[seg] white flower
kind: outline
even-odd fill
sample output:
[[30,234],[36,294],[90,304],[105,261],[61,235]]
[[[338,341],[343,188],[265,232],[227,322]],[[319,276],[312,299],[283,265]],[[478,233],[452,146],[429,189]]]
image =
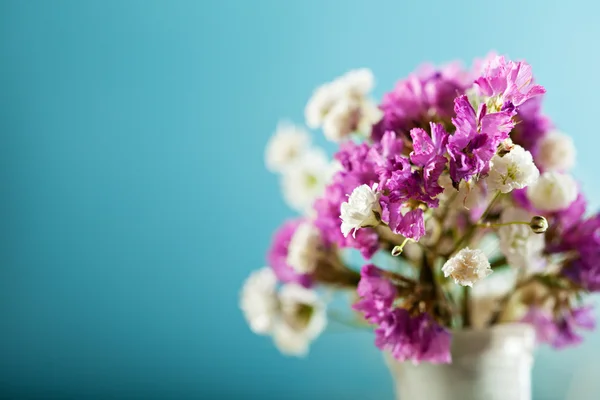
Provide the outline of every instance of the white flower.
[[319,336],[326,326],[327,322],[325,305],[320,300],[316,292],[294,283],[284,285],[280,291],[279,296],[281,307],[281,317],[274,330],[273,336],[275,343],[282,353],[292,355],[301,356],[305,354],[308,350],[310,343]]
[[373,89],[374,83],[374,76],[371,70],[366,68],[360,68],[362,69],[351,70],[338,79],[342,82],[342,87],[351,95],[358,97],[367,95]]
[[[372,89],[374,81],[373,75],[371,71],[367,69],[357,69],[349,72],[331,82],[323,84],[314,91],[305,108],[305,116],[307,125],[312,129],[316,129],[324,124],[328,115],[337,107],[335,119],[328,122],[328,137],[332,135],[333,126],[339,126],[344,125],[344,121],[349,121],[351,112],[345,111],[349,105],[337,105],[341,102],[356,102],[362,109],[362,104],[365,100],[367,95]],[[362,114],[371,120],[375,117],[372,109],[366,109]],[[356,119],[352,132],[360,125],[360,119]],[[356,107],[352,107],[354,114],[357,109]],[[334,137],[340,136],[337,133]],[[338,127],[337,131],[342,131]]]
[[476,282],[488,276],[493,272],[487,257],[484,252],[478,249],[474,249],[472,250],[467,247],[465,247],[454,256],[447,261],[442,268],[445,277],[451,276],[457,284],[464,286],[471,286]]
[[352,133],[356,131],[361,115],[361,105],[359,101],[350,97],[346,97],[337,101],[325,117],[323,123],[323,131],[326,138],[331,141],[338,142],[342,140]]
[[296,332],[292,327],[284,323],[279,323],[275,328],[273,334],[273,339],[276,346],[280,352],[286,355],[296,356],[298,357],[305,356],[308,352],[311,340],[306,337],[303,333]]
[[519,145],[515,145],[508,153],[501,157],[498,154],[493,157],[490,171],[487,180],[489,190],[498,190],[504,193],[508,193],[514,189],[521,189],[533,183],[539,176],[539,171],[533,161],[532,154]]
[[[509,265],[513,267],[527,269],[539,269],[543,264],[542,252],[545,246],[545,234],[535,234],[529,225],[517,224],[503,226],[498,230],[498,234],[500,241],[500,249],[502,253],[506,258]],[[515,208],[508,208],[503,211],[501,218],[502,223],[521,221],[530,221],[533,215],[523,209]]]
[[547,171],[567,171],[575,165],[576,151],[573,141],[569,136],[557,131],[553,131],[544,136],[540,142],[536,160],[543,169]]
[[276,291],[276,286],[277,280],[272,270],[267,266],[250,274],[243,285],[240,298],[240,306],[249,325],[252,331],[258,334],[267,334],[271,332],[274,326],[278,313],[278,303]]
[[319,127],[323,124],[324,118],[338,100],[346,95],[345,89],[343,83],[339,81],[334,81],[334,82],[323,84],[314,91],[305,108],[305,117],[307,126],[312,129],[315,129]]
[[331,141],[338,142],[344,140],[353,132],[370,133],[372,125],[380,119],[382,114],[375,104],[367,100],[360,100],[353,97],[345,97],[336,102],[324,119],[323,124],[323,131],[327,139]]
[[325,186],[331,177],[332,167],[325,154],[322,150],[314,148],[306,151],[298,161],[285,170],[282,176],[282,185],[284,197],[289,205],[294,209],[300,212],[308,212],[311,208],[314,202],[323,192]]
[[568,173],[552,172],[544,172],[537,181],[529,186],[527,190],[527,196],[529,200],[536,209],[544,211],[558,211],[567,208],[572,202],[576,200],[578,193],[578,189],[576,181]]
[[267,144],[265,154],[265,162],[268,169],[273,172],[282,172],[287,168],[298,160],[306,150],[310,144],[310,138],[309,133],[302,128],[294,125],[288,122],[282,122],[278,124],[276,131]]
[[316,266],[321,243],[319,231],[311,222],[304,222],[297,227],[289,243],[287,259],[287,263],[298,272],[304,274],[314,272]]
[[345,237],[354,229],[353,237],[357,230],[362,227],[367,227],[376,226],[380,223],[381,207],[379,201],[380,193],[375,192],[376,186],[372,188],[365,184],[355,188],[349,197],[348,202],[341,203],[341,220],[342,218],[341,231]]

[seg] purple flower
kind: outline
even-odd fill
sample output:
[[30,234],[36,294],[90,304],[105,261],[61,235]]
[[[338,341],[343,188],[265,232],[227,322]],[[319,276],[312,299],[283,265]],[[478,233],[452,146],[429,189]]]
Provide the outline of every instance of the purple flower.
[[462,94],[469,84],[468,72],[457,64],[451,64],[438,70],[430,66],[424,66],[404,80],[398,82],[394,90],[384,95],[380,108],[383,112],[383,118],[373,128],[372,137],[375,141],[379,141],[387,131],[392,131],[399,135],[407,135],[412,128],[419,127],[423,128],[427,126],[433,115],[444,120],[449,120],[453,113],[453,101],[457,94]]
[[584,306],[565,311],[557,320],[554,320],[550,312],[536,308],[532,308],[521,321],[532,324],[536,332],[536,338],[539,343],[548,343],[558,349],[579,344],[584,339],[577,333],[576,329],[595,330],[595,318],[591,306]]
[[515,144],[520,145],[533,154],[535,160],[538,153],[538,146],[541,140],[553,127],[553,125],[549,118],[543,115],[541,110],[542,96],[538,96],[531,99],[519,106],[515,126],[511,134],[511,138]]
[[402,206],[400,202],[388,203],[389,219],[388,224],[390,228],[395,233],[403,235],[403,236],[417,241],[426,234],[423,212],[420,208],[408,211],[403,215],[401,210]]
[[439,158],[444,156],[449,135],[444,129],[441,124],[434,123],[430,123],[431,132],[431,136],[424,130],[420,128],[415,128],[410,131],[411,138],[413,139],[413,151],[410,155],[410,159],[415,165],[423,167],[436,162]]
[[557,328],[552,318],[551,314],[543,310],[536,308],[531,308],[522,320],[522,322],[528,323],[532,325],[536,333],[536,341],[539,343],[551,343],[556,334]]
[[506,61],[503,56],[496,56],[488,61],[483,67],[482,76],[475,81],[480,93],[485,96],[492,97],[498,97],[500,104],[511,103],[515,108],[519,106],[529,99],[545,93],[545,89],[540,85],[535,85],[530,65],[524,62],[520,62]]
[[361,299],[353,305],[353,309],[362,313],[369,322],[376,324],[380,323],[390,312],[397,294],[396,289],[393,284],[382,276],[382,270],[371,264],[364,266],[361,271],[361,279],[358,285],[357,291]]
[[551,250],[558,251],[576,251],[578,255],[576,259],[572,261],[563,268],[562,273],[574,282],[580,285],[585,289],[591,291],[600,291],[600,214],[597,214],[587,219],[574,224],[562,234],[561,243]]
[[456,184],[463,179],[467,180],[476,175],[487,172],[490,161],[496,152],[497,147],[508,135],[514,125],[512,118],[515,112],[511,110],[488,114],[485,103],[481,105],[477,114],[469,102],[466,96],[461,96],[455,99],[455,107],[456,117],[452,119],[457,131],[449,137],[447,146],[450,157],[450,173],[452,180]]
[[427,312],[412,318],[406,309],[398,308],[387,315],[375,332],[376,336],[375,342],[376,346],[383,350],[390,351],[393,357],[402,362],[410,360],[414,363],[426,362],[437,363],[451,363],[450,347],[451,343],[451,334],[434,320]]
[[591,306],[574,309],[562,317],[562,319],[557,322],[557,332],[552,342],[552,346],[558,349],[578,344],[582,342],[583,338],[576,331],[577,328],[588,330],[593,330],[595,327],[595,319]]
[[292,237],[296,229],[303,221],[303,219],[293,219],[285,222],[274,234],[271,247],[267,255],[268,263],[273,270],[279,281],[286,283],[294,282],[302,285],[306,287],[311,287],[311,276],[304,274],[299,274],[290,266],[287,263],[288,248]]

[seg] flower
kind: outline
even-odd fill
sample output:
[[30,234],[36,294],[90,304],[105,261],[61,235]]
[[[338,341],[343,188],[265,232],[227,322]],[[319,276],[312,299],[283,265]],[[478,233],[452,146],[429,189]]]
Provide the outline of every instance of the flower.
[[476,282],[488,276],[493,272],[487,257],[483,251],[478,249],[471,249],[465,247],[447,261],[442,268],[445,277],[451,276],[457,284],[464,286],[471,286]]
[[451,334],[437,323],[429,314],[423,313],[413,317],[405,309],[397,308],[388,314],[375,331],[376,336],[375,343],[379,349],[389,351],[395,359],[401,362],[409,360],[416,364],[423,362],[430,362],[435,364],[451,362],[450,346],[451,342]]
[[544,136],[539,143],[536,157],[536,161],[544,171],[568,171],[575,165],[576,150],[573,141],[569,136],[557,131],[552,131]]
[[305,116],[306,122],[309,128],[314,129],[318,128],[323,124],[324,118],[329,112],[334,105],[344,94],[344,88],[342,83],[338,81],[324,84],[317,88],[308,102],[305,109]]
[[281,317],[274,330],[273,337],[276,345],[282,353],[289,355],[302,356],[307,353],[310,343],[319,336],[326,326],[327,322],[325,305],[320,301],[316,292],[294,283],[283,285],[279,293],[279,299],[281,306]]
[[288,122],[282,122],[278,124],[276,132],[270,139],[266,146],[265,161],[268,169],[272,172],[282,172],[290,166],[297,162],[310,145],[310,136],[304,129]]
[[338,79],[342,82],[342,86],[352,95],[357,97],[364,96],[372,91],[374,84],[374,76],[371,70],[366,68],[361,68],[349,71],[339,78]]
[[489,190],[498,190],[503,193],[507,193],[515,189],[522,189],[537,180],[539,176],[539,172],[533,161],[532,155],[521,146],[515,145],[508,153],[503,156],[495,155],[491,161],[492,165],[487,180]]
[[[351,110],[361,109],[351,106],[351,104],[360,104],[365,100],[365,96],[372,90],[374,80],[372,72],[367,69],[349,70],[349,72],[331,82],[322,85],[316,89],[306,106],[305,111],[305,116],[307,124],[311,129],[316,129],[323,125],[332,112],[336,114],[334,118],[337,122],[329,122],[328,133],[325,134],[330,138],[338,139],[348,134],[340,134],[355,123],[348,122],[353,119],[352,114],[355,114]],[[355,127],[347,133],[354,132]],[[346,104],[340,106],[341,102]],[[359,118],[356,118],[357,125]],[[345,127],[346,129],[339,129]]]
[[558,252],[567,251],[575,252],[576,257],[564,266],[562,273],[574,282],[589,291],[600,291],[600,214],[596,214],[586,219],[582,219],[574,223],[567,229],[563,232],[562,241],[554,250]]
[[451,120],[456,128],[456,132],[449,137],[447,147],[450,158],[450,175],[455,185],[462,179],[467,180],[476,175],[487,173],[490,161],[494,155],[499,144],[507,138],[509,133],[514,126],[514,122],[512,118],[514,114],[514,108],[494,113],[487,113],[487,108],[485,104],[481,104],[476,114],[466,95],[456,97],[454,106],[456,117]]
[[268,262],[275,274],[278,280],[285,283],[292,282],[298,283],[307,287],[311,285],[311,280],[310,275],[298,273],[293,267],[288,264],[288,256],[290,243],[297,229],[304,221],[303,219],[288,220],[275,232],[270,249],[267,255]]
[[316,198],[322,194],[331,174],[331,166],[324,152],[319,149],[314,148],[302,154],[298,161],[285,170],[282,176],[282,184],[284,197],[289,205],[294,209],[300,212],[306,212],[310,210]]
[[372,137],[375,141],[379,141],[386,132],[393,132],[400,137],[407,135],[412,128],[419,127],[423,128],[428,126],[432,115],[443,120],[449,120],[453,113],[453,101],[458,93],[462,93],[470,83],[465,77],[466,72],[460,65],[452,64],[439,68],[428,66],[422,66],[417,72],[398,82],[394,90],[385,94],[380,107],[383,113],[383,118],[373,126]]
[[591,305],[566,310],[562,310],[556,321],[550,312],[536,307],[531,308],[522,321],[532,324],[535,329],[538,342],[551,344],[555,348],[559,349],[565,347],[579,344],[583,339],[576,331],[576,329],[592,330],[595,329],[595,319]]
[[360,103],[355,99],[347,97],[337,101],[330,110],[324,120],[323,125],[323,132],[328,140],[338,142],[345,138],[355,131],[360,119]]
[[511,103],[512,106],[517,107],[526,101],[534,97],[545,93],[545,89],[540,85],[534,84],[530,65],[524,62],[520,62],[506,61],[504,56],[497,56],[488,60],[483,67],[482,76],[474,81],[480,95],[492,98],[487,102],[497,110],[506,107],[506,103]]
[[527,187],[527,198],[536,209],[543,211],[559,211],[566,208],[577,199],[578,191],[577,183],[569,174],[557,172],[544,172],[537,181]]
[[341,213],[340,217],[342,221],[340,228],[344,236],[348,236],[351,231],[354,230],[353,236],[355,237],[357,230],[363,227],[371,227],[376,226],[380,223],[381,211],[381,206],[379,202],[380,193],[376,192],[376,184],[372,188],[365,184],[354,189],[348,199],[348,202],[341,203]]
[[372,264],[364,266],[361,271],[361,279],[358,285],[357,292],[361,299],[353,305],[353,309],[362,313],[366,320],[374,324],[382,322],[391,309],[397,294],[395,286],[381,275],[383,271]]
[[272,269],[265,267],[250,274],[243,285],[240,297],[240,307],[252,331],[258,334],[267,334],[271,332],[275,323],[278,311],[278,302],[276,294],[276,285],[277,281]]
[[[533,232],[530,226],[521,224],[513,224],[500,227],[498,234],[500,241],[500,249],[502,253],[506,258],[509,265],[513,267],[531,270],[538,270],[544,265],[542,255],[545,245],[544,235],[537,234]],[[523,209],[511,207],[504,210],[501,216],[501,223],[520,222],[531,220],[532,216],[530,213]]]
[[355,238],[353,235],[345,236],[342,233],[340,227],[342,222],[340,218],[340,208],[342,203],[347,199],[345,185],[336,181],[327,187],[323,196],[316,201],[314,208],[316,212],[315,225],[320,231],[325,246],[330,246],[334,245],[340,248],[354,248],[359,250],[365,259],[369,259],[378,251],[379,247],[378,236],[372,229],[364,228],[355,233]]
[[289,243],[286,263],[290,266],[297,272],[303,274],[310,274],[315,270],[321,245],[321,241],[319,231],[311,222],[302,222],[296,229]]

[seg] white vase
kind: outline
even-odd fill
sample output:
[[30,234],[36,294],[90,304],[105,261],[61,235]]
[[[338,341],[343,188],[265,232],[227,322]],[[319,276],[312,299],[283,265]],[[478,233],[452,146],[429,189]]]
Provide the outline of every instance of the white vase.
[[483,330],[475,330],[457,331],[453,333],[452,350],[452,363],[439,365],[424,363],[416,366],[409,362],[401,363],[394,360],[390,355],[386,354],[386,361],[390,368],[396,388],[397,400],[531,400],[531,375],[535,337],[534,330],[527,324],[506,324]]

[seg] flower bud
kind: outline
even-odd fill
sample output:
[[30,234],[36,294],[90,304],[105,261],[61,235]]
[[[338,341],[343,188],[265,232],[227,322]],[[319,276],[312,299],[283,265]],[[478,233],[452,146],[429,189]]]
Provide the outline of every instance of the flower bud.
[[535,216],[531,219],[530,226],[531,228],[534,233],[540,234],[545,232],[548,228],[548,223],[545,217],[541,216]]
[[394,247],[391,252],[391,255],[395,257],[401,255],[403,251],[403,246],[398,245]]

